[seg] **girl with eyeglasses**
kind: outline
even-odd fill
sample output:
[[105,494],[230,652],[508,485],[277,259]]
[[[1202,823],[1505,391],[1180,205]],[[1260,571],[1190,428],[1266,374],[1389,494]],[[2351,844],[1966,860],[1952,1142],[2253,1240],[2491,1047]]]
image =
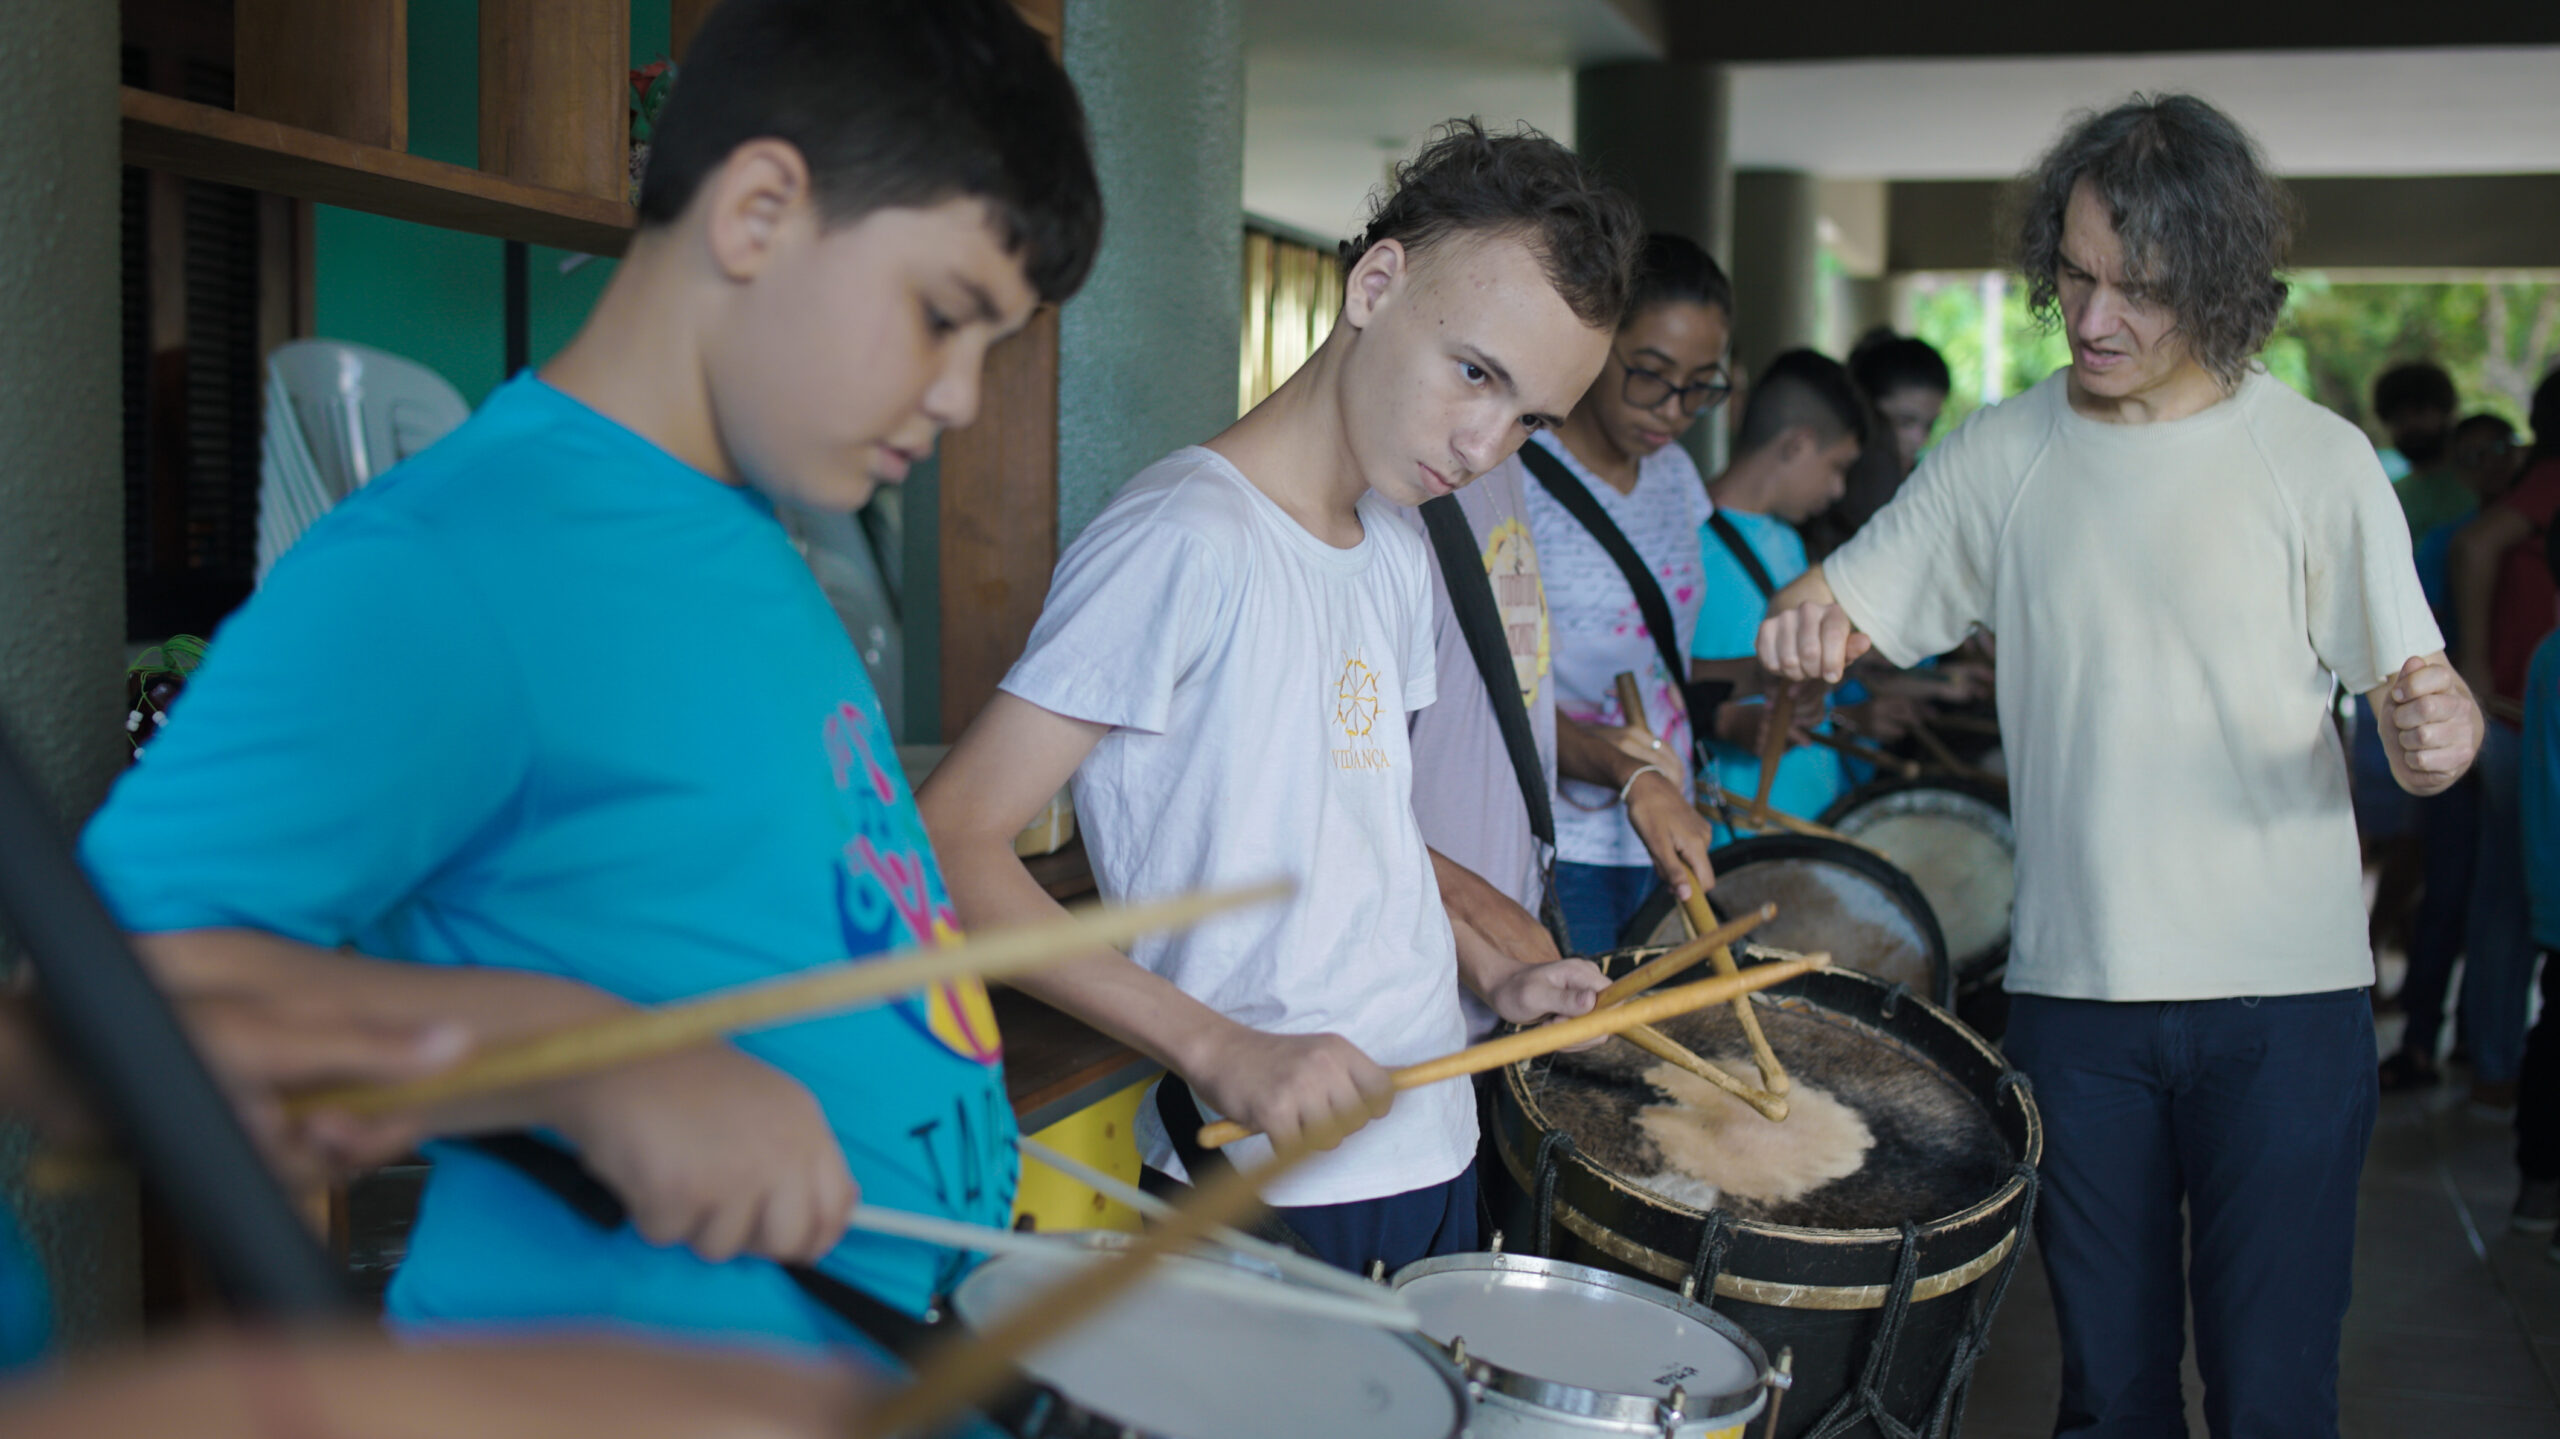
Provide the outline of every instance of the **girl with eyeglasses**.
[[[1722,404],[1732,390],[1727,357],[1733,302],[1731,283],[1713,259],[1684,237],[1658,233],[1648,238],[1635,295],[1599,376],[1562,424],[1532,437],[1519,456],[1537,482],[1527,485],[1528,513],[1550,603],[1558,713],[1573,724],[1560,727],[1556,887],[1573,946],[1583,954],[1607,950],[1659,880],[1684,883],[1629,817],[1665,785],[1684,810],[1689,796],[1692,726],[1683,685],[1686,667],[1671,668],[1644,615],[1645,604],[1602,540],[1565,502],[1579,490],[1631,548],[1658,588],[1674,630],[1671,653],[1686,656],[1704,587],[1697,535],[1713,509],[1697,467],[1676,442],[1701,414]],[[1574,752],[1589,745],[1605,750],[1642,747],[1645,764],[1618,790],[1575,777],[1608,770],[1603,758]],[[1622,671],[1637,675],[1645,713],[1624,714],[1613,685]]]

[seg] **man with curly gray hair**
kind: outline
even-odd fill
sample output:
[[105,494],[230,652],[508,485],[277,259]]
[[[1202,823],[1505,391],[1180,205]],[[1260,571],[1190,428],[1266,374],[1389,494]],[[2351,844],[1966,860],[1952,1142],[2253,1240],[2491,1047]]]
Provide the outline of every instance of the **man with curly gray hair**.
[[2434,794],[2468,769],[2483,734],[2479,708],[2448,662],[2413,569],[2407,530],[2371,448],[2352,425],[2300,397],[2252,362],[2282,311],[2290,206],[2243,131],[2201,99],[2163,94],[2078,119],[2021,185],[2020,260],[2036,309],[2070,339],[2070,365],[2022,395],[1976,415],[1928,456],[1895,501],[1827,562],[1775,597],[1759,639],[1762,662],[1795,680],[1830,684],[1871,647],[1901,665],[1953,648],[1976,625],[1997,632],[1999,702],[2020,845],[2006,1053],[2031,1079],[2047,1125],[2039,1229],[2065,1352],[2059,1435],[2183,1435],[2183,1314],[2190,1301],[2213,1434],[2335,1435],[2339,1339],[2349,1291],[2357,1181],[2377,1109],[2359,856],[2331,697],[2333,676],[2371,698],[2400,786]]

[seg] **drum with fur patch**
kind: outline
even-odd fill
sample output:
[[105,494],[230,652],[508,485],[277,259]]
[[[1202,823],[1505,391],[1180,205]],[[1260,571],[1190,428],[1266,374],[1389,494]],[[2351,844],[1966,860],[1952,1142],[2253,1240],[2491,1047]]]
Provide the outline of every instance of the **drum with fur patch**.
[[[1702,1297],[1772,1351],[1794,1349],[1796,1390],[1782,1414],[1781,1435],[1809,1433],[1874,1364],[1879,1402],[1898,1420],[1924,1432],[1948,1401],[1958,1348],[1984,1334],[2013,1260],[2041,1152],[2041,1124],[2028,1090],[1990,1046],[1944,1011],[1872,976],[1836,970],[1803,975],[1753,997],[1770,1048],[1790,1074],[1789,1117],[1773,1123],[1721,1090],[1620,1040],[1511,1067],[1491,1089],[1488,1189],[1511,1247],[1677,1287],[1703,1276]],[[1662,1023],[1666,1036],[1747,1080],[1760,1078],[1733,1012],[1720,1006]],[[1906,1290],[1897,1336],[1880,1348],[1878,1333],[1899,1286]],[[1661,951],[1647,948],[1607,956],[1606,966],[1619,973]]]

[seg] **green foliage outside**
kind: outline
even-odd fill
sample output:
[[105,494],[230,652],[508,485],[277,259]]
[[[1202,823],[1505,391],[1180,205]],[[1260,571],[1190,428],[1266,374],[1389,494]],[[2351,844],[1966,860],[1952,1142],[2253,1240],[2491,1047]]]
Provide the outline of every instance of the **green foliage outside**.
[[[2363,426],[2380,444],[2385,438],[2369,411],[2371,384],[2383,370],[2403,360],[2431,358],[2453,375],[2465,412],[2487,409],[2523,427],[2531,390],[2560,360],[2560,282],[2518,279],[2435,283],[2334,283],[2319,271],[2294,274],[2286,312],[2262,357],[2270,372],[2303,393]],[[1945,434],[1984,401],[1983,288],[1979,274],[1913,275],[1904,304],[1913,331],[1943,352],[1955,380],[1938,434]],[[2014,396],[2069,360],[2066,342],[2027,313],[2022,282],[2006,279],[2002,308],[2001,394]]]

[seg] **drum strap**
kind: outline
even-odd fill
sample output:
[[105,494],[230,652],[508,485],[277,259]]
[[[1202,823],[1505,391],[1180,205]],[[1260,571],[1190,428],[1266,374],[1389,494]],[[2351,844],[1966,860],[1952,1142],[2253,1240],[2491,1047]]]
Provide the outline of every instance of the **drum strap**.
[[1418,508],[1432,541],[1457,623],[1484,685],[1518,785],[1537,847],[1541,884],[1539,915],[1563,954],[1573,952],[1554,885],[1556,835],[1550,794],[1553,778],[1537,753],[1530,719],[1492,587],[1479,555],[1476,537],[1455,495],[1431,499]]
[[[619,1229],[628,1219],[627,1206],[571,1153],[526,1133],[506,1133],[456,1141],[511,1166],[590,1222],[606,1230]],[[940,1310],[932,1320],[920,1321],[850,1285],[810,1267],[786,1264],[779,1266],[809,1298],[898,1357],[907,1358],[939,1331]]]
[[1731,521],[1720,509],[1710,514],[1708,524],[1766,601],[1774,597],[1777,588],[1762,561]]
[[1729,681],[1689,681],[1690,665],[1679,652],[1678,630],[1661,586],[1635,549],[1585,485],[1552,453],[1533,441],[1521,445],[1518,456],[1544,489],[1592,536],[1622,572],[1671,680],[1680,686],[1692,723],[1694,773],[1705,773],[1702,738],[1713,729],[1713,714],[1735,688]]

